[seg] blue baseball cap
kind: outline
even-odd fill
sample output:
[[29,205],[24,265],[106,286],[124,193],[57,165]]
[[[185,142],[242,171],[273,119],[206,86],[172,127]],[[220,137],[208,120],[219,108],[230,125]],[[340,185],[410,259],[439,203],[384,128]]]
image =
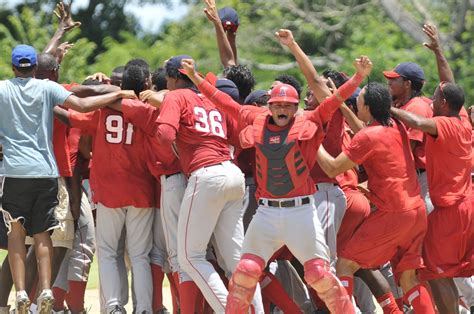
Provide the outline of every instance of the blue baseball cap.
[[33,66],[37,64],[37,57],[35,49],[31,46],[22,44],[18,45],[13,49],[12,54],[12,64],[16,67],[28,67]]
[[215,86],[216,88],[230,96],[234,101],[238,102],[239,100],[239,91],[236,85],[233,81],[223,78],[219,78],[221,79],[217,79]]
[[269,99],[269,95],[268,91],[264,90],[258,90],[254,91],[247,96],[244,101],[244,104],[249,105],[251,105],[257,102],[258,102],[259,99],[265,96],[267,96]]
[[[167,68],[171,68],[176,69],[181,73],[185,75],[186,74],[182,68],[182,67],[181,63],[183,59],[192,59],[192,57],[188,55],[179,55],[177,56],[171,57],[166,63],[165,67]],[[196,68],[196,63],[195,66]]]
[[234,32],[236,32],[240,22],[238,14],[232,7],[224,7],[218,11],[219,18],[221,19],[223,25],[225,30],[231,30]]
[[402,77],[407,79],[411,81],[425,82],[425,76],[424,72],[420,66],[416,63],[412,62],[403,62],[398,65],[393,71],[384,71],[383,74],[387,79]]

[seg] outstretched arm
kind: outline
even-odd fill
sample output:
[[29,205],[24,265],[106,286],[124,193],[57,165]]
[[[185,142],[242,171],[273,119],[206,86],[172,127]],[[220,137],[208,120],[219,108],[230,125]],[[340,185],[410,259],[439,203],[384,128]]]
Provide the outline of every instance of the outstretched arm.
[[343,115],[351,130],[355,133],[359,132],[361,129],[365,128],[365,125],[354,113],[347,105],[343,103],[339,109]]
[[357,166],[357,164],[352,161],[346,154],[342,152],[335,159],[326,151],[322,145],[319,148],[317,158],[318,164],[325,173],[331,178],[333,178],[342,173]]
[[59,18],[59,23],[58,28],[48,44],[43,51],[43,53],[48,53],[56,56],[57,49],[61,40],[66,33],[71,30],[81,25],[81,23],[73,21],[70,11],[70,6],[71,8],[72,0],[69,4],[65,4],[62,0],[57,4],[53,13]]
[[204,0],[206,7],[204,10],[204,12],[209,20],[213,23],[216,32],[216,36],[221,62],[224,67],[235,65],[236,63],[233,51],[229,41],[227,37],[221,20],[219,17],[216,5],[215,0]]
[[331,95],[331,93],[328,87],[325,82],[322,78],[317,72],[308,56],[306,55],[295,40],[291,31],[286,29],[281,29],[275,33],[276,38],[277,37],[281,44],[288,47],[294,56],[298,64],[301,71],[305,77],[310,88],[313,92],[317,100],[321,103],[325,99]]
[[438,70],[439,78],[442,83],[443,81],[450,82],[455,82],[453,73],[445,56],[442,49],[440,42],[439,33],[435,25],[429,24],[424,24],[423,31],[431,41],[423,44],[426,47],[431,50],[434,54],[436,58]]
[[392,107],[390,110],[392,115],[399,119],[401,121],[408,127],[417,129],[429,134],[433,136],[437,136],[438,134],[437,127],[434,119],[430,118],[426,118],[407,111],[399,109]]
[[80,98],[74,95],[71,95],[65,100],[64,105],[66,107],[82,113],[93,111],[104,107],[112,104],[121,100],[122,98],[127,99],[135,99],[136,97],[134,91],[124,90],[119,91],[110,93],[104,95],[87,97],[85,98]]

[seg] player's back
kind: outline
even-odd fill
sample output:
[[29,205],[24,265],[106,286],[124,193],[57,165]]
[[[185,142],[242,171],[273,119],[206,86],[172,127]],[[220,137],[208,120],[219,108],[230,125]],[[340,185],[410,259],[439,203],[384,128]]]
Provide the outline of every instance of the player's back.
[[403,126],[392,121],[392,126],[383,126],[376,123],[360,131],[353,139],[354,143],[363,142],[367,149],[362,163],[368,176],[368,187],[371,193],[370,199],[380,210],[391,211],[400,211],[413,209],[421,206],[420,190],[416,175],[415,167],[413,157],[410,150],[409,141]]
[[217,164],[231,159],[230,150],[228,144],[229,133],[233,131],[228,128],[232,123],[224,113],[218,110],[214,104],[202,95],[197,93],[190,89],[179,89],[169,92],[166,96],[162,106],[160,116],[157,120],[161,123],[165,123],[169,124],[167,117],[174,114],[179,116],[179,125],[173,125],[177,130],[177,136],[176,140],[179,156],[183,170],[188,175],[195,170],[204,167]]

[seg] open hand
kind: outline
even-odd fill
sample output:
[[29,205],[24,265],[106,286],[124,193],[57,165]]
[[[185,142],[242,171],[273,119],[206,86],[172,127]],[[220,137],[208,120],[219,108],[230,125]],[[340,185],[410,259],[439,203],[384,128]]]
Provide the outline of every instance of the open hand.
[[425,24],[423,27],[423,31],[429,39],[431,41],[423,43],[424,46],[433,51],[436,51],[440,49],[440,44],[439,33],[435,25],[431,24]]
[[66,42],[62,43],[57,47],[56,54],[58,60],[62,60],[63,58],[69,51],[74,45],[73,43],[70,44],[69,42]]
[[74,28],[79,27],[81,26],[81,22],[75,22],[72,18],[70,10],[72,4],[72,0],[67,4],[66,4],[61,0],[56,6],[55,10],[53,12],[59,19],[60,20],[59,25],[59,27],[63,29],[64,31],[68,31]]
[[86,77],[85,80],[90,80],[88,79],[94,80],[98,80],[99,82],[106,83],[110,83],[111,80],[110,79],[107,75],[101,72],[96,72],[98,73],[95,73]]
[[291,31],[287,29],[281,29],[274,34],[282,45],[288,46],[293,43],[294,43],[294,39],[293,35]]
[[354,65],[356,69],[357,73],[364,77],[368,76],[370,74],[373,65],[370,59],[366,56],[360,56],[355,60]]
[[217,23],[221,23],[221,21],[219,17],[218,12],[216,5],[215,0],[204,0],[206,7],[204,10],[204,12],[209,20],[210,21],[215,24]]

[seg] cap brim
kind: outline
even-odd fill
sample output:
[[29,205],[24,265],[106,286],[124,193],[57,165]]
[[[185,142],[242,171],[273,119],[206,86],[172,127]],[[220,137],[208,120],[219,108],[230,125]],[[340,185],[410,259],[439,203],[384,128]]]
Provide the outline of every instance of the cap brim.
[[402,76],[396,72],[392,71],[384,71],[383,73],[384,77],[389,78],[398,78]]
[[286,102],[290,103],[299,104],[299,100],[295,98],[291,97],[273,97],[268,100],[268,103],[282,102]]

